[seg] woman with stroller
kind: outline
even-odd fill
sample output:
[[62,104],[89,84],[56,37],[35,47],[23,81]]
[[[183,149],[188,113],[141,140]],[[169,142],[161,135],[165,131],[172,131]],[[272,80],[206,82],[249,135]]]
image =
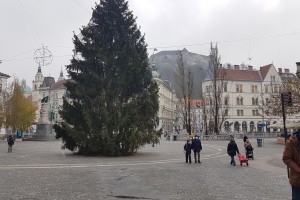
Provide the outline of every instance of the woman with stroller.
[[227,152],[228,154],[231,158],[230,164],[233,166],[237,165],[236,164],[234,157],[235,155],[236,157],[236,152],[239,156],[239,153],[240,155],[239,150],[236,143],[235,144],[235,139],[233,138],[231,138],[230,142],[228,144],[227,148]]
[[254,159],[253,154],[253,150],[254,150],[251,143],[250,143],[249,139],[246,139],[244,143],[245,150],[245,154],[248,159],[250,158]]

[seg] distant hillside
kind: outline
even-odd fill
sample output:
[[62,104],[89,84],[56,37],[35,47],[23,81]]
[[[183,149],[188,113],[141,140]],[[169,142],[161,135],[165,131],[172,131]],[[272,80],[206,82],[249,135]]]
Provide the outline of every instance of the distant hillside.
[[[209,56],[206,56],[194,53],[189,52],[185,49],[183,49],[182,52],[184,62],[186,68],[191,68],[192,70],[194,82],[193,95],[193,99],[199,99],[202,93],[201,86],[202,81],[205,79],[207,72],[209,60]],[[152,65],[153,61],[160,74],[162,80],[168,80],[171,82],[172,88],[176,89],[177,85],[174,77],[174,73],[177,67],[177,61],[179,50],[175,51],[161,51],[149,57],[149,61]]]

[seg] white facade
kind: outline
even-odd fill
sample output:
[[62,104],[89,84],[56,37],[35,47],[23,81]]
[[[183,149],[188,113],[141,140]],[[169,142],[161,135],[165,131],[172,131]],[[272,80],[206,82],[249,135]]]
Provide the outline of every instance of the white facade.
[[179,125],[178,119],[179,120],[178,116],[176,114],[176,109],[178,108],[179,104],[178,98],[176,96],[175,91],[172,90],[170,86],[165,83],[165,82],[158,78],[152,78],[157,82],[159,90],[158,96],[159,94],[159,109],[158,114],[159,120],[162,126],[163,133],[167,133],[166,132],[170,134],[174,132],[175,131],[175,127]]
[[[267,125],[283,120],[277,116],[269,116],[265,111],[270,108],[272,100],[274,99],[274,95],[279,95],[279,88],[282,83],[281,77],[280,76],[272,64],[260,68],[260,70],[253,70],[252,65],[247,69],[241,69],[235,65],[235,69],[225,69],[227,78],[225,80],[227,87],[223,89],[223,106],[228,102],[228,114],[222,126],[222,132],[237,132],[241,133],[254,132],[263,132],[278,131],[268,129]],[[209,91],[212,87],[212,80],[205,80],[202,84],[203,98],[209,97]],[[213,118],[208,117],[207,125]],[[230,99],[224,99],[227,95]]]
[[[4,100],[4,92],[7,88],[7,79],[11,77],[10,76],[6,74],[0,72],[0,104],[2,104]],[[4,127],[0,127],[0,132],[1,136],[3,134],[5,134],[5,130]],[[1,112],[2,112],[0,109],[0,114],[1,116]]]

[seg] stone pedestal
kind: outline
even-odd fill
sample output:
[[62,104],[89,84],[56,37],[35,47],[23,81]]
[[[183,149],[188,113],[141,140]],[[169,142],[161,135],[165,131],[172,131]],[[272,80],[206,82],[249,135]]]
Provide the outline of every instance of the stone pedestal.
[[55,135],[56,135],[52,127],[52,124],[48,124],[38,123],[36,126],[36,134],[31,136],[33,137],[26,140],[33,140],[50,141],[55,140]]

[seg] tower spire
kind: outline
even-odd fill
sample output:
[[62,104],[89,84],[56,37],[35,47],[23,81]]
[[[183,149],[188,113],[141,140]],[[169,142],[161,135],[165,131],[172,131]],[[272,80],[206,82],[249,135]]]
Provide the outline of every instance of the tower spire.
[[62,66],[61,68],[60,75],[58,79],[58,81],[63,80],[65,79],[63,75]]

